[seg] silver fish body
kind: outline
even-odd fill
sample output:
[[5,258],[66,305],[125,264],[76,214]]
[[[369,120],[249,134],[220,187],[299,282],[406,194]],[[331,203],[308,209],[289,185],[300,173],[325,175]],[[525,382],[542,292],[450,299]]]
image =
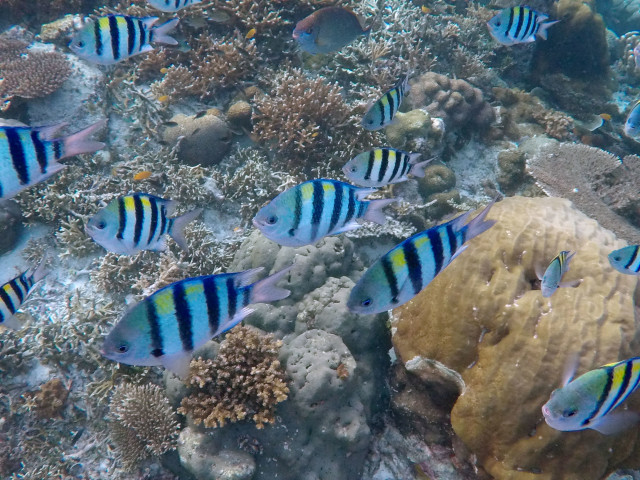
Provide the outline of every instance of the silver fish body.
[[630,275],[640,275],[640,245],[631,245],[614,251],[609,254],[608,257],[609,261],[613,268],[622,273]]
[[361,122],[362,127],[368,130],[374,131],[385,127],[392,122],[405,96],[410,90],[408,82],[408,75],[396,84],[393,88],[388,91],[368,109]]
[[626,119],[624,127],[624,133],[629,137],[636,139],[640,139],[640,100],[635,103]]
[[408,180],[408,175],[424,177],[424,167],[429,163],[430,159],[422,162],[418,161],[422,154],[416,153],[410,153],[395,149],[385,147],[358,154],[343,167],[343,171],[346,177],[355,184],[366,187],[380,187]]
[[147,0],[150,5],[155,8],[161,11],[168,12],[176,12],[182,9],[201,2],[203,0]]
[[510,8],[504,9],[490,20],[487,24],[489,31],[493,38],[502,44],[508,46],[520,43],[527,43],[534,42],[537,36],[543,39],[547,40],[547,29],[558,21],[547,22],[548,16],[525,6],[516,6]]
[[32,291],[34,285],[44,277],[48,273],[44,267],[44,262],[41,262],[39,266],[34,270],[28,270],[1,286],[0,287],[0,325],[13,330],[20,330],[23,326],[15,317],[16,312],[20,309]]
[[569,269],[569,263],[575,254],[568,251],[561,251],[550,263],[541,279],[541,291],[543,297],[550,297],[561,285],[562,278]]

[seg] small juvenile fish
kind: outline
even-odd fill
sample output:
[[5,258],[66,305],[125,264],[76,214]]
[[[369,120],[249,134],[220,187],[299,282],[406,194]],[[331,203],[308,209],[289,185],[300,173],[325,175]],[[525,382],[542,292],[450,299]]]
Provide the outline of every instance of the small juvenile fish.
[[143,250],[165,251],[166,247],[164,235],[169,234],[180,247],[186,250],[187,246],[184,236],[184,228],[201,213],[203,209],[195,209],[179,217],[169,218],[175,209],[175,202],[144,193],[138,193],[116,198],[97,213],[90,219],[85,228],[88,235],[92,237],[94,241],[109,251],[118,254],[133,255]]
[[44,269],[44,260],[33,270],[27,270],[17,277],[11,280],[0,287],[0,325],[15,330],[20,330],[23,326],[14,316],[26,300],[33,288],[32,287],[49,273]]
[[102,120],[74,134],[65,137],[55,138],[56,132],[67,124],[63,123],[47,127],[14,127],[6,126],[0,127],[0,200],[11,198],[23,190],[47,179],[64,168],[66,166],[57,162],[62,159],[83,153],[90,153],[104,148],[105,143],[89,140],[90,135],[104,126],[106,121]]
[[632,275],[640,275],[640,245],[631,245],[614,251],[609,254],[608,257],[610,263],[613,268],[622,273]]
[[149,17],[141,18],[122,15],[108,15],[90,20],[84,25],[82,29],[75,33],[69,47],[75,54],[84,59],[92,62],[105,65],[114,64],[135,55],[153,50],[152,42],[177,45],[177,41],[167,34],[178,24],[179,19],[172,19],[158,26],[154,26],[159,17]]
[[301,49],[311,54],[320,54],[338,51],[361,35],[368,35],[371,28],[363,29],[358,18],[351,10],[341,7],[325,7],[316,11],[296,24],[292,37],[299,42]]
[[529,43],[535,41],[536,35],[545,40],[547,39],[547,29],[558,21],[547,22],[548,16],[525,6],[517,6],[502,10],[487,23],[489,31],[493,38],[503,45],[512,45],[522,43]]
[[628,137],[637,138],[640,136],[640,100],[635,103],[626,120],[624,127],[624,132]]
[[133,176],[133,180],[136,181],[142,181],[147,179],[151,177],[152,176],[152,172],[148,171],[142,171],[137,173]]
[[606,113],[602,113],[598,115],[602,120],[607,121],[611,121],[612,117],[610,114]]
[[362,200],[368,195],[374,193],[375,189],[359,188],[343,182],[324,179],[317,179],[300,184],[281,193],[259,211],[253,220],[253,224],[269,239],[284,246],[296,247],[315,243],[325,236],[332,235],[356,229],[361,226],[360,221],[366,220],[381,224],[387,221],[382,209],[396,199]]
[[168,12],[176,12],[184,8],[201,2],[203,0],[147,0],[150,5],[155,8],[161,11]]
[[399,81],[394,87],[387,92],[376,102],[368,109],[362,120],[361,124],[365,129],[373,131],[378,130],[390,124],[398,110],[403,99],[410,89],[408,82],[409,76],[407,75],[404,79]]
[[559,287],[570,286],[574,286],[576,282],[561,282],[563,275],[569,271],[569,263],[575,254],[568,251],[561,251],[551,262],[540,279],[541,281],[541,290],[543,298],[550,297]]
[[618,406],[633,392],[637,389],[640,379],[640,356],[619,362],[608,364],[586,373],[553,391],[548,402],[541,409],[546,422],[552,428],[562,431],[575,431],[590,428],[605,434],[613,434],[633,425],[638,419],[638,413],[626,411],[611,412]]
[[252,39],[256,35],[257,31],[255,28],[251,28],[247,33],[245,36],[245,39]]
[[162,365],[182,378],[187,376],[192,352],[214,337],[230,329],[253,311],[248,305],[255,303],[267,303],[286,298],[291,292],[275,285],[288,274],[291,266],[252,284],[254,276],[263,269],[258,268],[241,272],[188,278],[164,287],[131,308],[106,337],[101,354],[107,358],[124,364],[147,366]]
[[409,174],[419,177],[424,177],[424,168],[432,160],[430,159],[418,163],[421,153],[408,153],[403,151],[385,147],[358,154],[343,167],[343,171],[346,177],[357,185],[368,187],[379,187],[408,180]]
[[472,212],[468,212],[448,222],[419,233],[407,239],[382,256],[364,273],[351,292],[347,304],[348,309],[357,314],[371,314],[383,312],[397,307],[409,301],[429,284],[438,274],[466,249],[465,243],[493,226],[495,221],[485,219],[495,201],[489,204],[482,212],[467,224],[464,224]]

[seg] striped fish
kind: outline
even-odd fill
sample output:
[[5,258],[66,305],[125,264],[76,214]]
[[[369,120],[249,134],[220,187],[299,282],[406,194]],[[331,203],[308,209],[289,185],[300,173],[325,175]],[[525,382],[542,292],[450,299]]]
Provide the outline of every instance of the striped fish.
[[640,275],[640,245],[631,245],[611,252],[608,256],[609,261],[613,268],[622,273],[632,275]]
[[387,92],[369,108],[367,112],[362,119],[361,124],[365,129],[373,131],[378,130],[390,124],[398,110],[402,101],[410,88],[408,82],[409,76],[407,75],[404,79],[400,80],[392,89]]
[[547,39],[547,29],[558,21],[545,22],[549,17],[530,8],[525,6],[517,6],[502,10],[487,23],[490,34],[499,42],[504,45],[512,45],[520,43],[525,43],[534,42],[536,35],[545,40]]
[[75,54],[84,59],[92,62],[105,65],[114,64],[135,55],[153,50],[152,42],[176,45],[177,41],[167,34],[178,24],[179,19],[172,19],[159,26],[154,26],[159,17],[150,17],[140,18],[123,15],[108,15],[90,20],[74,35],[69,47]]
[[613,412],[627,397],[637,389],[640,381],[640,357],[635,357],[630,359],[605,365],[590,371],[571,381],[568,380],[564,386],[552,392],[549,400],[541,409],[547,424],[556,430],[565,431],[574,431],[586,429],[593,429],[605,434],[613,434],[633,425],[640,417],[637,413],[628,411]]
[[241,272],[190,278],[174,283],[159,290],[130,309],[107,336],[101,354],[107,358],[125,364],[147,366],[162,365],[182,378],[186,377],[192,352],[214,337],[230,329],[253,311],[248,305],[255,303],[267,303],[286,298],[291,292],[275,285],[288,274],[291,266],[262,280],[251,283],[257,273],[264,269],[259,268]]
[[368,187],[379,187],[408,180],[409,174],[419,177],[424,177],[424,168],[432,159],[417,163],[421,153],[408,153],[403,151],[385,147],[358,154],[343,167],[343,171],[346,177],[357,185]]
[[16,127],[4,126],[0,127],[0,200],[11,198],[23,190],[47,179],[64,168],[66,166],[57,162],[62,159],[83,153],[89,153],[104,148],[104,143],[88,140],[90,135],[107,123],[103,120],[85,129],[66,137],[55,138],[55,133],[67,124],[62,124],[46,127]]
[[259,211],[253,220],[253,224],[269,239],[284,246],[298,247],[315,243],[325,236],[336,234],[356,229],[361,226],[360,221],[366,220],[381,224],[387,222],[382,209],[396,199],[362,200],[368,195],[374,193],[376,189],[363,189],[339,181],[324,179],[318,179],[305,182],[281,193]]
[[159,10],[166,12],[176,12],[184,8],[201,2],[201,0],[148,0],[148,3],[153,7]]
[[465,243],[493,226],[495,221],[485,219],[495,201],[487,206],[481,213],[467,224],[464,224],[472,212],[468,212],[446,223],[436,226],[412,236],[395,247],[378,259],[362,276],[350,293],[347,306],[352,312],[362,314],[380,313],[397,307],[409,301],[423,289],[466,248]]
[[545,272],[541,275],[537,272],[538,277],[541,281],[541,292],[543,297],[550,297],[559,287],[572,286],[576,286],[576,282],[561,282],[562,276],[569,271],[569,263],[575,254],[575,252],[561,251],[550,263]]
[[44,267],[44,259],[35,269],[26,271],[17,277],[11,280],[0,287],[0,325],[13,330],[20,330],[23,326],[15,317],[15,313],[19,310],[33,289],[33,286],[48,274]]
[[166,250],[165,234],[170,235],[180,247],[186,250],[187,246],[184,236],[184,228],[201,213],[203,209],[195,209],[179,217],[170,218],[175,209],[175,202],[144,193],[137,193],[115,199],[97,213],[90,219],[85,228],[88,235],[92,237],[94,241],[109,251],[117,254],[133,255],[143,250],[151,250],[162,251]]

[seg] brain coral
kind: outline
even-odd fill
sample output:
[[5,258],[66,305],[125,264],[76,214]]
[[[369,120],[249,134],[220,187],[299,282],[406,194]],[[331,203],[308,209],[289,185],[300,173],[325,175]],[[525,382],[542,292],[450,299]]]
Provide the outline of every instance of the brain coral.
[[[415,363],[419,357],[433,359],[460,373],[466,385],[464,393],[457,399],[450,416],[456,433],[476,455],[479,463],[489,474],[498,479],[565,479],[596,480],[621,463],[629,464],[633,448],[637,449],[637,428],[615,436],[605,436],[593,431],[557,432],[544,423],[540,409],[553,389],[558,387],[568,358],[573,352],[580,356],[579,374],[598,366],[637,354],[639,343],[634,295],[638,279],[617,273],[608,264],[607,253],[623,245],[614,235],[574,208],[568,200],[553,198],[532,198],[512,197],[501,201],[492,208],[488,218],[498,220],[494,227],[470,242],[469,248],[412,301],[393,312],[394,347],[402,361]],[[547,264],[561,249],[578,251],[565,280],[582,279],[577,288],[560,288],[550,299],[542,299],[535,273],[535,264]]]

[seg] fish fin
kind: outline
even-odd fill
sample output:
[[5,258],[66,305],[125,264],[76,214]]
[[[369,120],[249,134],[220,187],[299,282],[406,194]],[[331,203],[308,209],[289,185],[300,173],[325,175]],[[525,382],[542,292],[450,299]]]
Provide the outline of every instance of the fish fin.
[[169,35],[167,34],[171,31],[176,27],[179,22],[179,18],[174,18],[158,26],[154,26],[151,31],[152,35],[150,41],[170,45],[177,45],[179,42]]
[[178,204],[175,200],[170,200],[162,199],[158,197],[155,197],[162,203],[164,203],[166,209],[166,213],[168,216],[172,216],[174,214]]
[[574,377],[577,371],[579,364],[579,354],[576,352],[574,352],[569,355],[565,361],[563,372],[562,383],[562,387],[566,386]]
[[[495,199],[487,205],[481,212],[479,215],[478,215],[466,225],[466,231],[464,237],[465,242],[473,238],[487,230],[497,222],[494,220],[485,220],[487,215],[492,207],[496,202],[497,199]],[[456,222],[459,217],[453,221]]]
[[294,266],[291,265],[253,284],[251,291],[251,303],[267,303],[283,299],[289,296],[291,292],[287,289],[279,287],[276,284],[286,276]]
[[46,276],[52,271],[47,269],[45,265],[46,256],[43,256],[39,263],[32,272],[27,273],[31,278],[34,284],[38,282]]
[[140,53],[145,53],[154,50],[154,48],[152,45],[148,44],[144,45],[140,48]]
[[452,261],[464,251],[467,249],[468,245],[464,245],[458,249],[452,256],[450,262]]
[[618,433],[633,426],[635,424],[640,420],[640,414],[632,411],[620,411],[618,412],[608,413],[592,425],[588,427],[606,435],[610,435]]
[[400,82],[399,80],[398,85],[402,85],[404,92],[405,96],[410,90],[409,79],[412,72],[408,72],[404,78]]
[[176,243],[184,250],[188,249],[187,243],[184,234],[184,230],[188,224],[201,214],[203,210],[202,208],[197,208],[186,213],[178,217],[172,219],[172,224],[171,229],[169,233]]
[[34,128],[34,130],[39,131],[41,140],[50,141],[55,139],[56,133],[62,128],[69,124],[66,122],[62,122],[57,124],[53,125],[46,126]]
[[27,326],[27,322],[21,323],[17,318],[15,314],[4,319],[0,326],[15,331],[19,331],[23,329],[23,328]]
[[577,280],[561,282],[557,285],[560,287],[567,288],[574,288],[580,285],[581,281],[582,280],[578,279]]
[[[416,177],[420,177],[422,178],[426,175],[424,170],[427,165],[434,159],[432,158],[431,158],[424,161],[418,163],[414,163],[411,168],[409,173]],[[414,159],[410,159],[410,163],[412,160]]]
[[569,270],[569,264],[572,258],[575,256],[576,252],[569,252],[569,256],[568,254],[565,260],[565,266],[564,273],[566,274]]
[[[537,35],[544,40],[547,40],[548,34],[547,29],[551,26],[559,22],[559,20],[555,21],[554,21],[542,23],[541,22],[538,30]],[[530,40],[533,41],[534,39]]]
[[226,322],[221,325],[220,326],[213,336],[214,337],[226,332],[234,327],[255,310],[250,307],[244,307],[237,312],[233,317]]
[[159,17],[152,16],[148,17],[141,18],[142,23],[143,21],[144,26],[148,28],[152,28],[154,25],[159,19]]
[[90,153],[105,148],[105,143],[91,140],[88,137],[105,126],[107,121],[103,119],[80,131],[66,137],[62,138],[62,140],[64,147],[64,158],[84,153]]
[[264,270],[264,266],[251,269],[235,273],[226,274],[233,277],[236,288],[240,288],[248,286],[255,282],[255,278],[260,272]]
[[191,352],[184,352],[178,354],[166,356],[168,355],[162,356],[161,361],[162,365],[167,369],[172,372],[182,380],[186,379],[188,377],[190,370]]
[[43,180],[48,178],[58,172],[66,168],[66,165],[55,162],[57,161],[52,161],[47,167],[47,172],[40,178]]
[[352,231],[361,227],[362,225],[356,221],[355,220],[350,222],[349,222],[344,225],[338,230],[332,233],[334,234],[338,234],[348,232],[348,231]]
[[366,220],[383,225],[387,222],[387,218],[382,209],[392,203],[396,203],[398,199],[392,198],[393,199],[388,199],[370,200],[367,208],[362,219]]
[[541,281],[544,275],[545,271],[545,270],[541,264],[537,263],[534,266],[534,268],[537,279]]
[[377,188],[360,188],[355,191],[355,196],[358,201],[363,201],[367,196],[376,192],[377,192]]
[[158,240],[155,245],[151,250],[161,252],[165,252],[167,248],[167,243],[165,238],[163,237]]

